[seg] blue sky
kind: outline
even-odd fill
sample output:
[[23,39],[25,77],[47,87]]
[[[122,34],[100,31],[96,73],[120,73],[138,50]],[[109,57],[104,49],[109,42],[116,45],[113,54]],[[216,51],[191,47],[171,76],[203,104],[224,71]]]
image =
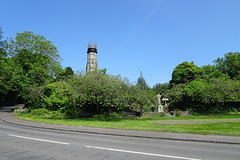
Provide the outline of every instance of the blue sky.
[[147,83],[152,86],[158,83],[164,83],[170,80],[173,69],[179,64],[185,61],[191,62],[192,61],[199,67],[209,64],[213,64],[213,60],[223,57],[226,52],[236,52],[240,51],[240,0],[0,0],[0,6],[1,10],[0,19],[0,26],[2,26],[4,38],[15,37],[16,33],[21,33],[25,31],[32,31],[36,34],[41,34],[53,43],[57,48],[63,60],[62,67],[72,67],[74,71],[81,70],[85,71],[87,60],[87,48],[88,42],[96,42],[98,46],[98,64],[100,69],[106,68],[109,74],[126,76],[131,82],[137,81],[141,70]]

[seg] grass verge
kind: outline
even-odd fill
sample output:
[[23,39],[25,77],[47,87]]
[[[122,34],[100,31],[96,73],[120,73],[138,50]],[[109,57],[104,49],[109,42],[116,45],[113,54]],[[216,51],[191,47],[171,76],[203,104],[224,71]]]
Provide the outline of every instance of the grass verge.
[[[34,121],[42,123],[47,123],[67,125],[78,126],[83,126],[98,127],[119,129],[140,130],[150,131],[169,132],[189,133],[206,134],[230,135],[235,135],[240,136],[240,114],[232,114],[212,116],[197,116],[175,117],[154,117],[150,118],[130,119],[113,119],[109,118],[103,119],[90,118],[86,119],[51,119],[44,117],[38,116],[34,116],[27,114],[16,114],[16,117],[27,120]],[[157,122],[161,122],[164,121],[168,121],[168,124],[164,123],[162,124]],[[204,122],[195,124],[196,121],[202,121]],[[181,121],[182,123],[176,124],[177,121]],[[192,121],[193,123],[188,123]],[[172,125],[171,123],[172,120]]]

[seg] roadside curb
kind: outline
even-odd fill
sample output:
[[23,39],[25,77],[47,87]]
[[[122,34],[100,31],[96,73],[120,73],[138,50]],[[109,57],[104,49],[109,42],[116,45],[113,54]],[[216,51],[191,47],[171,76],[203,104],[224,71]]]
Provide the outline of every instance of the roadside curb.
[[1,114],[0,119],[6,123],[7,123],[20,126],[36,128],[53,130],[60,131],[66,131],[83,133],[98,134],[104,135],[119,136],[131,137],[140,138],[145,138],[158,139],[167,140],[184,141],[199,142],[214,143],[231,144],[235,144],[239,145],[240,143],[240,136],[236,136],[216,135],[192,134],[186,133],[182,133],[162,132],[142,131],[117,129],[103,128],[91,127],[75,126],[61,125],[42,123],[29,121],[16,118],[13,114],[14,113],[4,113],[6,114]]

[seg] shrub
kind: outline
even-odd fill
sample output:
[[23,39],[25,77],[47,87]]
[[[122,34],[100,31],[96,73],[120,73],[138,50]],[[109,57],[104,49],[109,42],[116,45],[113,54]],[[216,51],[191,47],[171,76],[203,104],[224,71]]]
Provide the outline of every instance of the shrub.
[[21,109],[20,108],[19,106],[15,106],[14,109],[15,110]]
[[181,110],[176,109],[177,110],[174,110],[176,118],[177,116],[178,118],[181,114]]
[[64,113],[64,117],[67,118],[71,119],[78,118],[78,111],[74,109],[67,109]]
[[240,85],[240,81],[228,80],[218,78],[218,79],[214,78],[213,79],[205,80],[196,80],[192,81],[188,84],[184,85],[177,85],[172,88],[169,92],[170,104],[170,109],[174,110],[175,109],[183,110],[187,110],[191,109],[192,111],[197,112],[203,114],[212,114],[225,113],[229,111],[232,107],[227,105],[226,104],[230,102],[238,102],[240,99],[240,89],[239,91]]
[[59,111],[51,111],[50,114],[50,118],[53,119],[60,119],[64,118],[64,114]]
[[230,112],[235,113],[239,113],[237,109],[236,108],[232,108],[231,107]]
[[44,116],[49,115],[49,110],[48,110],[45,108],[42,108],[38,109],[32,109],[30,113],[31,115],[38,116]]
[[[31,108],[46,108],[52,111],[61,110],[65,114],[64,116],[68,118],[81,117],[81,113],[90,113],[90,116],[97,114],[107,114],[113,111],[118,112],[126,109],[131,110],[142,112],[144,106],[150,106],[149,112],[153,103],[154,104],[156,100],[156,94],[151,90],[145,90],[141,91],[137,86],[130,83],[127,79],[123,79],[120,75],[116,76],[100,73],[102,72],[92,72],[87,74],[82,73],[79,75],[74,75],[65,79],[39,87],[37,87],[31,90],[32,100],[32,104]],[[136,110],[133,109],[133,106],[137,106]]]
[[160,112],[160,117],[165,117],[165,113],[164,112]]

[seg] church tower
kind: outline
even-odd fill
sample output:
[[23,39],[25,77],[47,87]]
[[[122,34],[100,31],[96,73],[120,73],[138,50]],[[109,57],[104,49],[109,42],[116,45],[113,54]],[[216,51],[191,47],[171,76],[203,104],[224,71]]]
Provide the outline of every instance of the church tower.
[[97,71],[98,70],[97,57],[97,45],[95,42],[92,48],[92,43],[89,44],[88,42],[88,48],[87,55],[88,53],[87,60],[86,73],[93,71]]

